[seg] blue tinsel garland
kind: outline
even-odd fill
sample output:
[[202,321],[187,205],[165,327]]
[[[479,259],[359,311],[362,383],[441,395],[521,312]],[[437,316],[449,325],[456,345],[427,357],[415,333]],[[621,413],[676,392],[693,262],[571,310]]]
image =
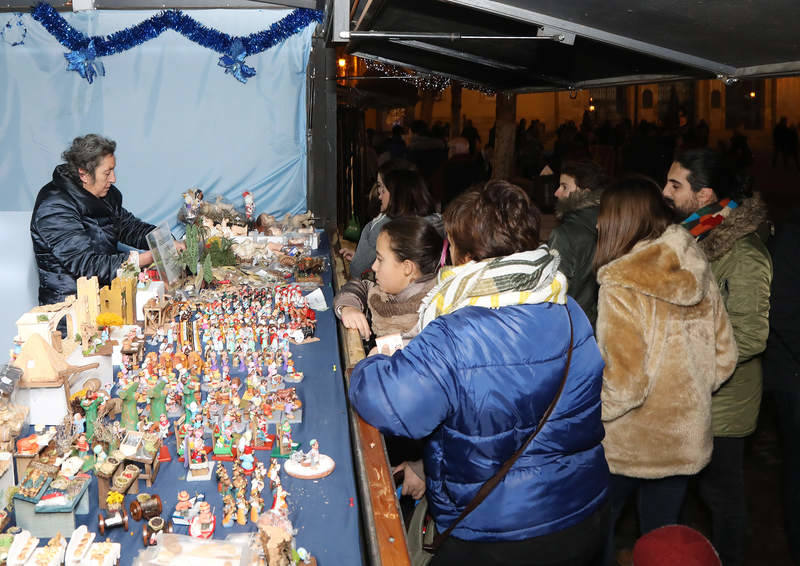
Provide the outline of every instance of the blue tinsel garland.
[[[297,9],[265,30],[241,37],[236,37],[205,26],[182,12],[175,10],[164,11],[134,26],[116,32],[106,37],[97,36],[89,37],[73,28],[49,3],[39,3],[32,10],[32,15],[60,44],[74,52],[86,52],[92,42],[95,58],[121,53],[138,46],[171,28],[193,42],[221,54],[220,65],[242,82],[246,82],[247,77],[255,74],[254,68],[244,65],[244,57],[265,51],[304,29],[310,24],[322,22],[322,13],[316,10]],[[243,74],[239,69],[247,69]],[[74,67],[67,70],[79,70]]]

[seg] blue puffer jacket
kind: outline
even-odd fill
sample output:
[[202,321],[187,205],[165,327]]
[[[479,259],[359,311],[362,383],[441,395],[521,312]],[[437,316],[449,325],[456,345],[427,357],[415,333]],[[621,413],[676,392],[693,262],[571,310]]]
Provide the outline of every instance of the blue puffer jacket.
[[[429,508],[440,532],[448,528],[481,487],[525,441],[556,394],[562,378],[569,341],[569,323],[564,305],[546,303],[498,308],[465,307],[431,322],[407,347],[390,357],[378,354],[358,363],[351,377],[349,399],[362,418],[385,433],[416,438],[430,436],[425,448],[425,467]],[[453,536],[467,540],[487,541],[520,540],[557,532],[580,522],[599,508],[606,498],[608,471],[601,442],[603,438],[600,398],[603,363],[587,317],[570,297],[568,304],[574,327],[574,343],[571,367],[561,398],[546,425],[494,491],[453,531]]]

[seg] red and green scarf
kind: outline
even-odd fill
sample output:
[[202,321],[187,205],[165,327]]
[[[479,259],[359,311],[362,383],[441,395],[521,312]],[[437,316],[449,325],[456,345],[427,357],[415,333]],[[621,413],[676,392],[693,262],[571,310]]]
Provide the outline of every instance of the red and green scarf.
[[724,199],[708,205],[698,210],[683,221],[682,225],[699,241],[703,240],[710,232],[714,228],[723,222],[730,212],[739,206],[736,202],[730,199]]

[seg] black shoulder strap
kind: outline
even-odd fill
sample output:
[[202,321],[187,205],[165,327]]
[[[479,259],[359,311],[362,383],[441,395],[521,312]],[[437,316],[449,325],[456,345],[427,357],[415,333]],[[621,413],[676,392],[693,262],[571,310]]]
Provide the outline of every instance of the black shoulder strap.
[[523,444],[503,465],[494,476],[484,483],[474,498],[465,508],[456,520],[441,534],[437,533],[432,543],[424,548],[428,552],[435,553],[444,541],[461,521],[470,513],[495,489],[518,459],[541,430],[553,411],[563,391],[569,371],[573,349],[573,326],[571,316],[568,308],[565,304],[565,309],[568,315],[570,331],[570,341],[563,376],[558,391],[542,416],[537,426]]

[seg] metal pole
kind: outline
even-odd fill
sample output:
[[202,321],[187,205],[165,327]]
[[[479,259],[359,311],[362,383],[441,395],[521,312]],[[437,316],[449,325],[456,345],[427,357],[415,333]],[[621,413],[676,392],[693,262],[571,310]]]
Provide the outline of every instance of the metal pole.
[[459,32],[405,32],[383,31],[340,31],[340,39],[441,39],[453,41],[462,40],[537,40],[564,41],[566,35],[562,34],[535,36],[475,35],[463,34]]
[[411,79],[420,78],[420,75],[387,75],[375,76],[355,75],[353,76],[327,77],[327,80],[370,80],[375,79],[379,80],[392,79]]

